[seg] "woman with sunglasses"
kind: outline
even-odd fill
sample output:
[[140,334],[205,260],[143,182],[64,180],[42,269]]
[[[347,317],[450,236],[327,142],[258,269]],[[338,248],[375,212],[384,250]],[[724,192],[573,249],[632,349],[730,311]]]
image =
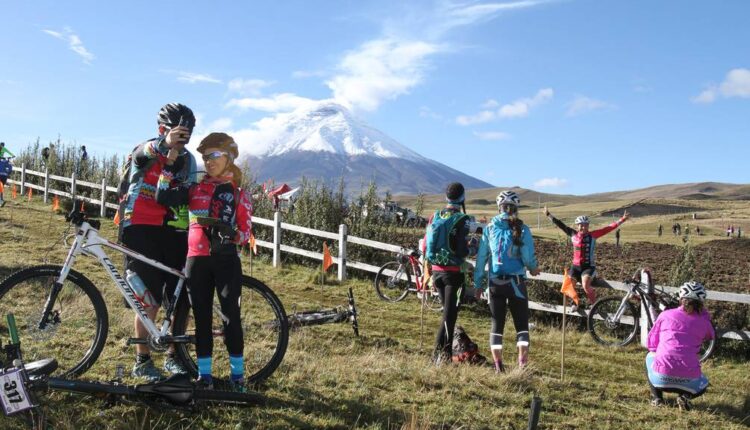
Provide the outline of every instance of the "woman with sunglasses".
[[551,215],[546,205],[543,210],[546,216],[571,239],[574,249],[573,260],[570,272],[570,277],[581,283],[587,297],[589,304],[593,304],[596,300],[596,295],[595,291],[591,285],[593,280],[596,276],[595,259],[594,253],[596,239],[620,227],[631,215],[625,210],[623,216],[618,220],[603,228],[591,231],[589,229],[589,217],[585,215],[578,216],[575,220],[576,229],[568,226],[558,219]]
[[[212,320],[214,289],[218,294],[222,313],[228,317],[228,322],[224,322],[225,343],[230,357],[231,382],[237,390],[244,391],[243,335],[240,318],[241,266],[236,246],[247,243],[251,230],[252,205],[250,195],[238,187],[243,175],[234,162],[239,154],[237,145],[232,137],[224,133],[211,133],[201,141],[197,149],[205,164],[206,174],[200,183],[170,189],[172,167],[168,161],[160,177],[156,194],[157,201],[166,206],[188,205],[190,223],[188,233],[187,286],[196,326],[196,344],[199,382],[206,387],[212,387],[212,353],[213,349]],[[197,222],[200,216],[218,219],[219,225],[206,228]]]

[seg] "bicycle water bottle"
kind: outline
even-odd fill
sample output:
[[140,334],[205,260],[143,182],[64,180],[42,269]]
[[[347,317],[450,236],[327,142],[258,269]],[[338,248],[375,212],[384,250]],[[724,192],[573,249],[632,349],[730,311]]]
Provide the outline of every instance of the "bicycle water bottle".
[[126,279],[133,291],[136,299],[137,300],[142,303],[145,308],[156,306],[156,302],[151,293],[147,288],[139,276],[134,272],[130,270],[126,270]]

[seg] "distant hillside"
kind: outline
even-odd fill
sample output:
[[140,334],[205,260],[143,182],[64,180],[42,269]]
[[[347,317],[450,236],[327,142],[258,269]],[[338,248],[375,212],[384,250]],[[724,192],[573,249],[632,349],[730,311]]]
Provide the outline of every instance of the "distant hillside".
[[[478,205],[494,205],[497,194],[503,190],[509,189],[518,193],[524,205],[531,205],[539,201],[543,204],[568,204],[602,202],[617,200],[625,200],[636,201],[646,199],[716,200],[750,200],[750,184],[733,184],[714,182],[704,182],[700,183],[676,184],[659,185],[641,189],[581,195],[557,194],[539,192],[519,187],[502,187],[467,190],[467,204]],[[444,201],[442,193],[425,196],[426,203],[433,204]],[[412,202],[416,198],[412,196],[399,196],[398,201],[404,203]]]

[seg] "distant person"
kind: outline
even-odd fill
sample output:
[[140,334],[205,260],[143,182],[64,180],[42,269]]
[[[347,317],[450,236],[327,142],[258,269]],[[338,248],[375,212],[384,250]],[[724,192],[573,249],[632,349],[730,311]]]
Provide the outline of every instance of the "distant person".
[[87,150],[85,145],[82,145],[80,149],[81,154],[80,155],[80,160],[82,161],[86,161],[88,158]]
[[663,233],[663,228],[662,224],[659,224],[658,227],[657,232],[658,230],[658,237],[661,237]]
[[737,231],[737,238],[741,238],[742,231],[741,227],[738,226]]
[[488,258],[490,263],[489,284],[489,303],[492,319],[489,341],[497,373],[505,371],[502,359],[503,336],[507,310],[510,310],[516,331],[516,339],[518,351],[518,362],[520,369],[528,364],[529,340],[529,323],[528,294],[525,282],[526,269],[534,276],[540,273],[534,249],[534,243],[529,227],[519,218],[517,212],[521,200],[514,191],[504,191],[497,196],[496,200],[499,212],[491,221],[483,231],[476,260],[476,269],[474,273],[474,287],[477,295],[487,286],[485,268]]
[[625,211],[622,217],[618,220],[603,228],[589,232],[589,217],[584,215],[579,216],[575,219],[575,223],[577,230],[564,224],[563,222],[552,216],[545,205],[544,210],[545,215],[559,228],[570,237],[573,244],[574,250],[572,265],[570,269],[570,276],[582,284],[584,290],[587,296],[589,304],[593,304],[596,300],[596,294],[591,284],[596,275],[595,260],[594,252],[596,239],[618,228],[630,217],[629,213]]
[[735,231],[735,227],[733,225],[731,226],[730,227],[731,231],[731,235],[734,235]]
[[12,152],[7,149],[4,142],[0,142],[0,157],[7,158],[12,158],[16,156],[12,153]]
[[677,234],[679,237],[682,233],[682,225],[681,227],[680,223],[678,223],[676,224],[677,228]]
[[689,224],[686,224],[685,233],[685,235],[689,235],[690,233],[690,229]]
[[672,229],[673,235],[677,236],[677,224],[675,223],[673,223]]
[[616,247],[619,247],[620,245],[620,229],[618,228],[615,233],[616,243]]
[[732,231],[730,226],[728,226],[726,230],[726,236],[729,237],[731,236]]
[[701,230],[700,226],[696,226],[696,234],[700,236],[701,234]]
[[646,366],[650,388],[652,406],[664,405],[663,392],[674,392],[678,394],[677,403],[681,410],[691,410],[690,400],[703,394],[708,386],[708,380],[702,372],[698,356],[701,345],[704,341],[715,337],[715,332],[711,323],[710,316],[704,305],[706,295],[705,288],[698,282],[691,281],[680,286],[679,295],[680,307],[663,311],[658,317],[648,335],[648,346],[649,352],[646,357]]
[[4,194],[4,189],[8,179],[12,171],[12,166],[9,159],[4,157],[0,157],[0,207],[3,207],[5,205]]
[[461,270],[466,257],[476,253],[476,239],[468,240],[469,232],[468,217],[465,213],[465,190],[461,183],[456,182],[448,185],[445,195],[447,203],[445,207],[436,211],[430,219],[426,231],[424,255],[431,265],[433,283],[439,294],[443,307],[443,317],[437,331],[432,360],[436,365],[452,361],[452,352],[453,336],[458,312],[457,297],[464,283],[464,274]]

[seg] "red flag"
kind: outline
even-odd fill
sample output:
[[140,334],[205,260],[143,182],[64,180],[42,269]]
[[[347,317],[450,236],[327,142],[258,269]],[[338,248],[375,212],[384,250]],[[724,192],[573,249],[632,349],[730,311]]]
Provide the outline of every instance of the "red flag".
[[249,247],[252,249],[253,255],[257,255],[257,246],[255,237],[253,233],[251,231],[250,236],[249,242]]
[[568,274],[567,268],[564,271],[564,278],[563,283],[561,289],[561,293],[567,296],[577,305],[579,304],[579,299],[575,287],[576,283]]
[[32,197],[32,189],[30,186],[27,194],[28,198],[28,201],[31,201]]
[[328,247],[326,242],[324,242],[323,245],[323,271],[327,271],[330,266],[334,264]]
[[80,208],[81,212],[85,212],[84,200],[81,200],[81,204]]

